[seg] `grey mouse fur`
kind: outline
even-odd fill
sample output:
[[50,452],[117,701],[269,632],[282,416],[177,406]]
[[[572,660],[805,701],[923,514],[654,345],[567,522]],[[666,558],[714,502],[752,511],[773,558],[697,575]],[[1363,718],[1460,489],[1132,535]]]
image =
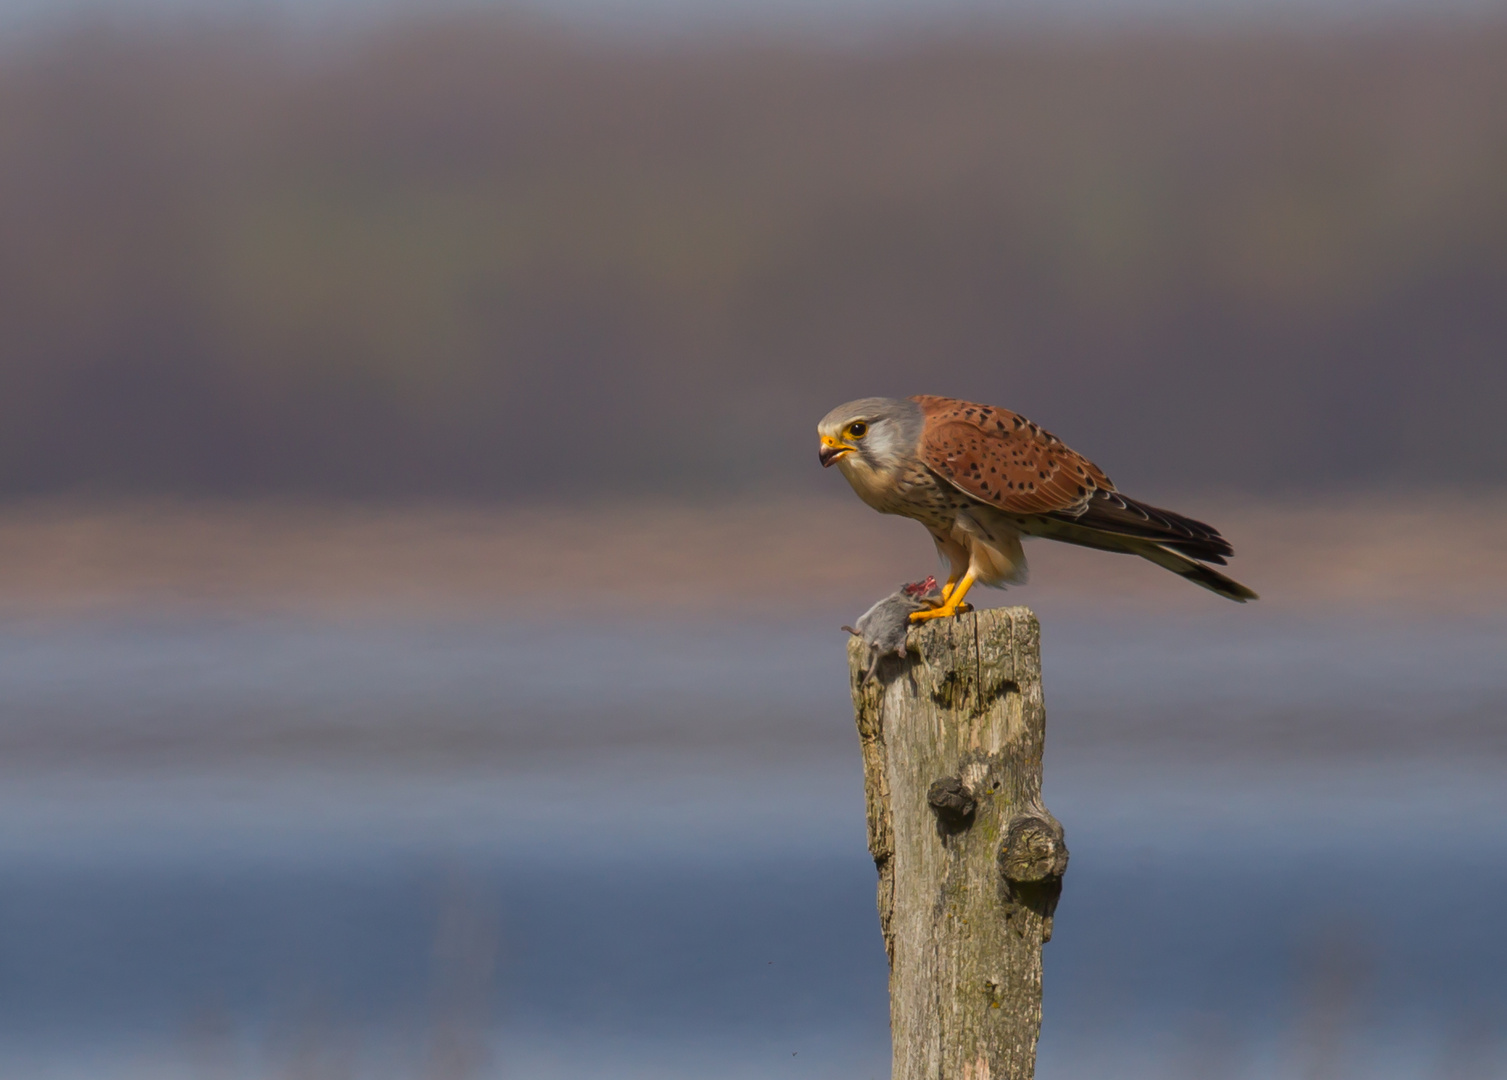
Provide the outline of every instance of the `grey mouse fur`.
[[907,656],[906,638],[911,625],[910,614],[933,605],[940,594],[934,577],[927,577],[924,581],[909,583],[877,602],[856,620],[856,626],[843,626],[844,630],[862,639],[868,650],[869,664],[864,676],[865,683],[873,678],[880,662],[886,656],[894,655],[903,658]]

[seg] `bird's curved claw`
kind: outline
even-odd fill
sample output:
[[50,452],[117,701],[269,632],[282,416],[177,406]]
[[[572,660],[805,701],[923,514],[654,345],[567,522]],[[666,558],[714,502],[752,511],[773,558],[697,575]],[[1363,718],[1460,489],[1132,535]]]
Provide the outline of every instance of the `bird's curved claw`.
[[940,605],[932,609],[913,612],[910,616],[911,623],[917,623],[934,619],[950,617],[972,610],[972,606],[964,602],[964,598],[971,588],[975,579],[974,571],[970,570],[955,582],[949,582],[943,591],[943,600]]
[[957,604],[944,603],[936,608],[914,612],[909,616],[911,622],[916,623],[968,613],[974,610],[973,605],[960,600]]

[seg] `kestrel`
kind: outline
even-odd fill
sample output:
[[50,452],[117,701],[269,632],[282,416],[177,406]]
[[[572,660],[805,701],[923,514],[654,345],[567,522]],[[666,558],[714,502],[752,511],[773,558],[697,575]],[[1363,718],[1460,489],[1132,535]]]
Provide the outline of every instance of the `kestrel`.
[[927,528],[950,569],[939,606],[912,614],[913,622],[956,615],[975,582],[997,586],[1024,581],[1026,568],[1022,537],[1043,537],[1101,550],[1138,555],[1224,597],[1241,603],[1258,598],[1254,592],[1205,564],[1223,565],[1234,550],[1214,527],[1119,495],[1103,471],[1039,426],[1008,410],[931,395],[907,399],[865,398],[837,407],[819,423],[821,465],[836,464],[862,500],[879,512],[915,518]]

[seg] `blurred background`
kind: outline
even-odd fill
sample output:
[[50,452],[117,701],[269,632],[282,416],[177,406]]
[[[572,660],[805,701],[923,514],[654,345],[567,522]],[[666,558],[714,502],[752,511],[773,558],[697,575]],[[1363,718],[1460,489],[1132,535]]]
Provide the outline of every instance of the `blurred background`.
[[921,527],[871,514],[815,459],[814,424],[835,403],[872,394],[944,393],[1017,408],[1098,461],[1128,493],[1216,523],[1237,547],[1233,571],[1264,599],[1238,608],[1144,563],[1034,545],[1033,584],[983,602],[1029,604],[1042,616],[1049,725],[1046,794],[1074,853],[1047,961],[1041,1078],[1507,1078],[1507,284],[1507,7],[1491,2],[1316,0],[542,0],[530,7],[386,0],[0,0],[0,1068],[7,1078],[870,1078],[888,1075],[887,995],[840,625],[935,561]]

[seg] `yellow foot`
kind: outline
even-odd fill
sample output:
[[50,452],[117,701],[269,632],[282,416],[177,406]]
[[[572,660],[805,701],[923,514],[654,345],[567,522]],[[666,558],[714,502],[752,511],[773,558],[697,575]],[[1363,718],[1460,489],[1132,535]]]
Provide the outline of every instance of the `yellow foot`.
[[940,588],[940,596],[924,598],[923,602],[933,609],[945,606],[950,599],[957,585],[957,580],[947,580]]
[[916,623],[963,614],[973,610],[973,605],[960,601],[956,603],[946,603],[936,608],[923,610],[911,613],[910,622]]

